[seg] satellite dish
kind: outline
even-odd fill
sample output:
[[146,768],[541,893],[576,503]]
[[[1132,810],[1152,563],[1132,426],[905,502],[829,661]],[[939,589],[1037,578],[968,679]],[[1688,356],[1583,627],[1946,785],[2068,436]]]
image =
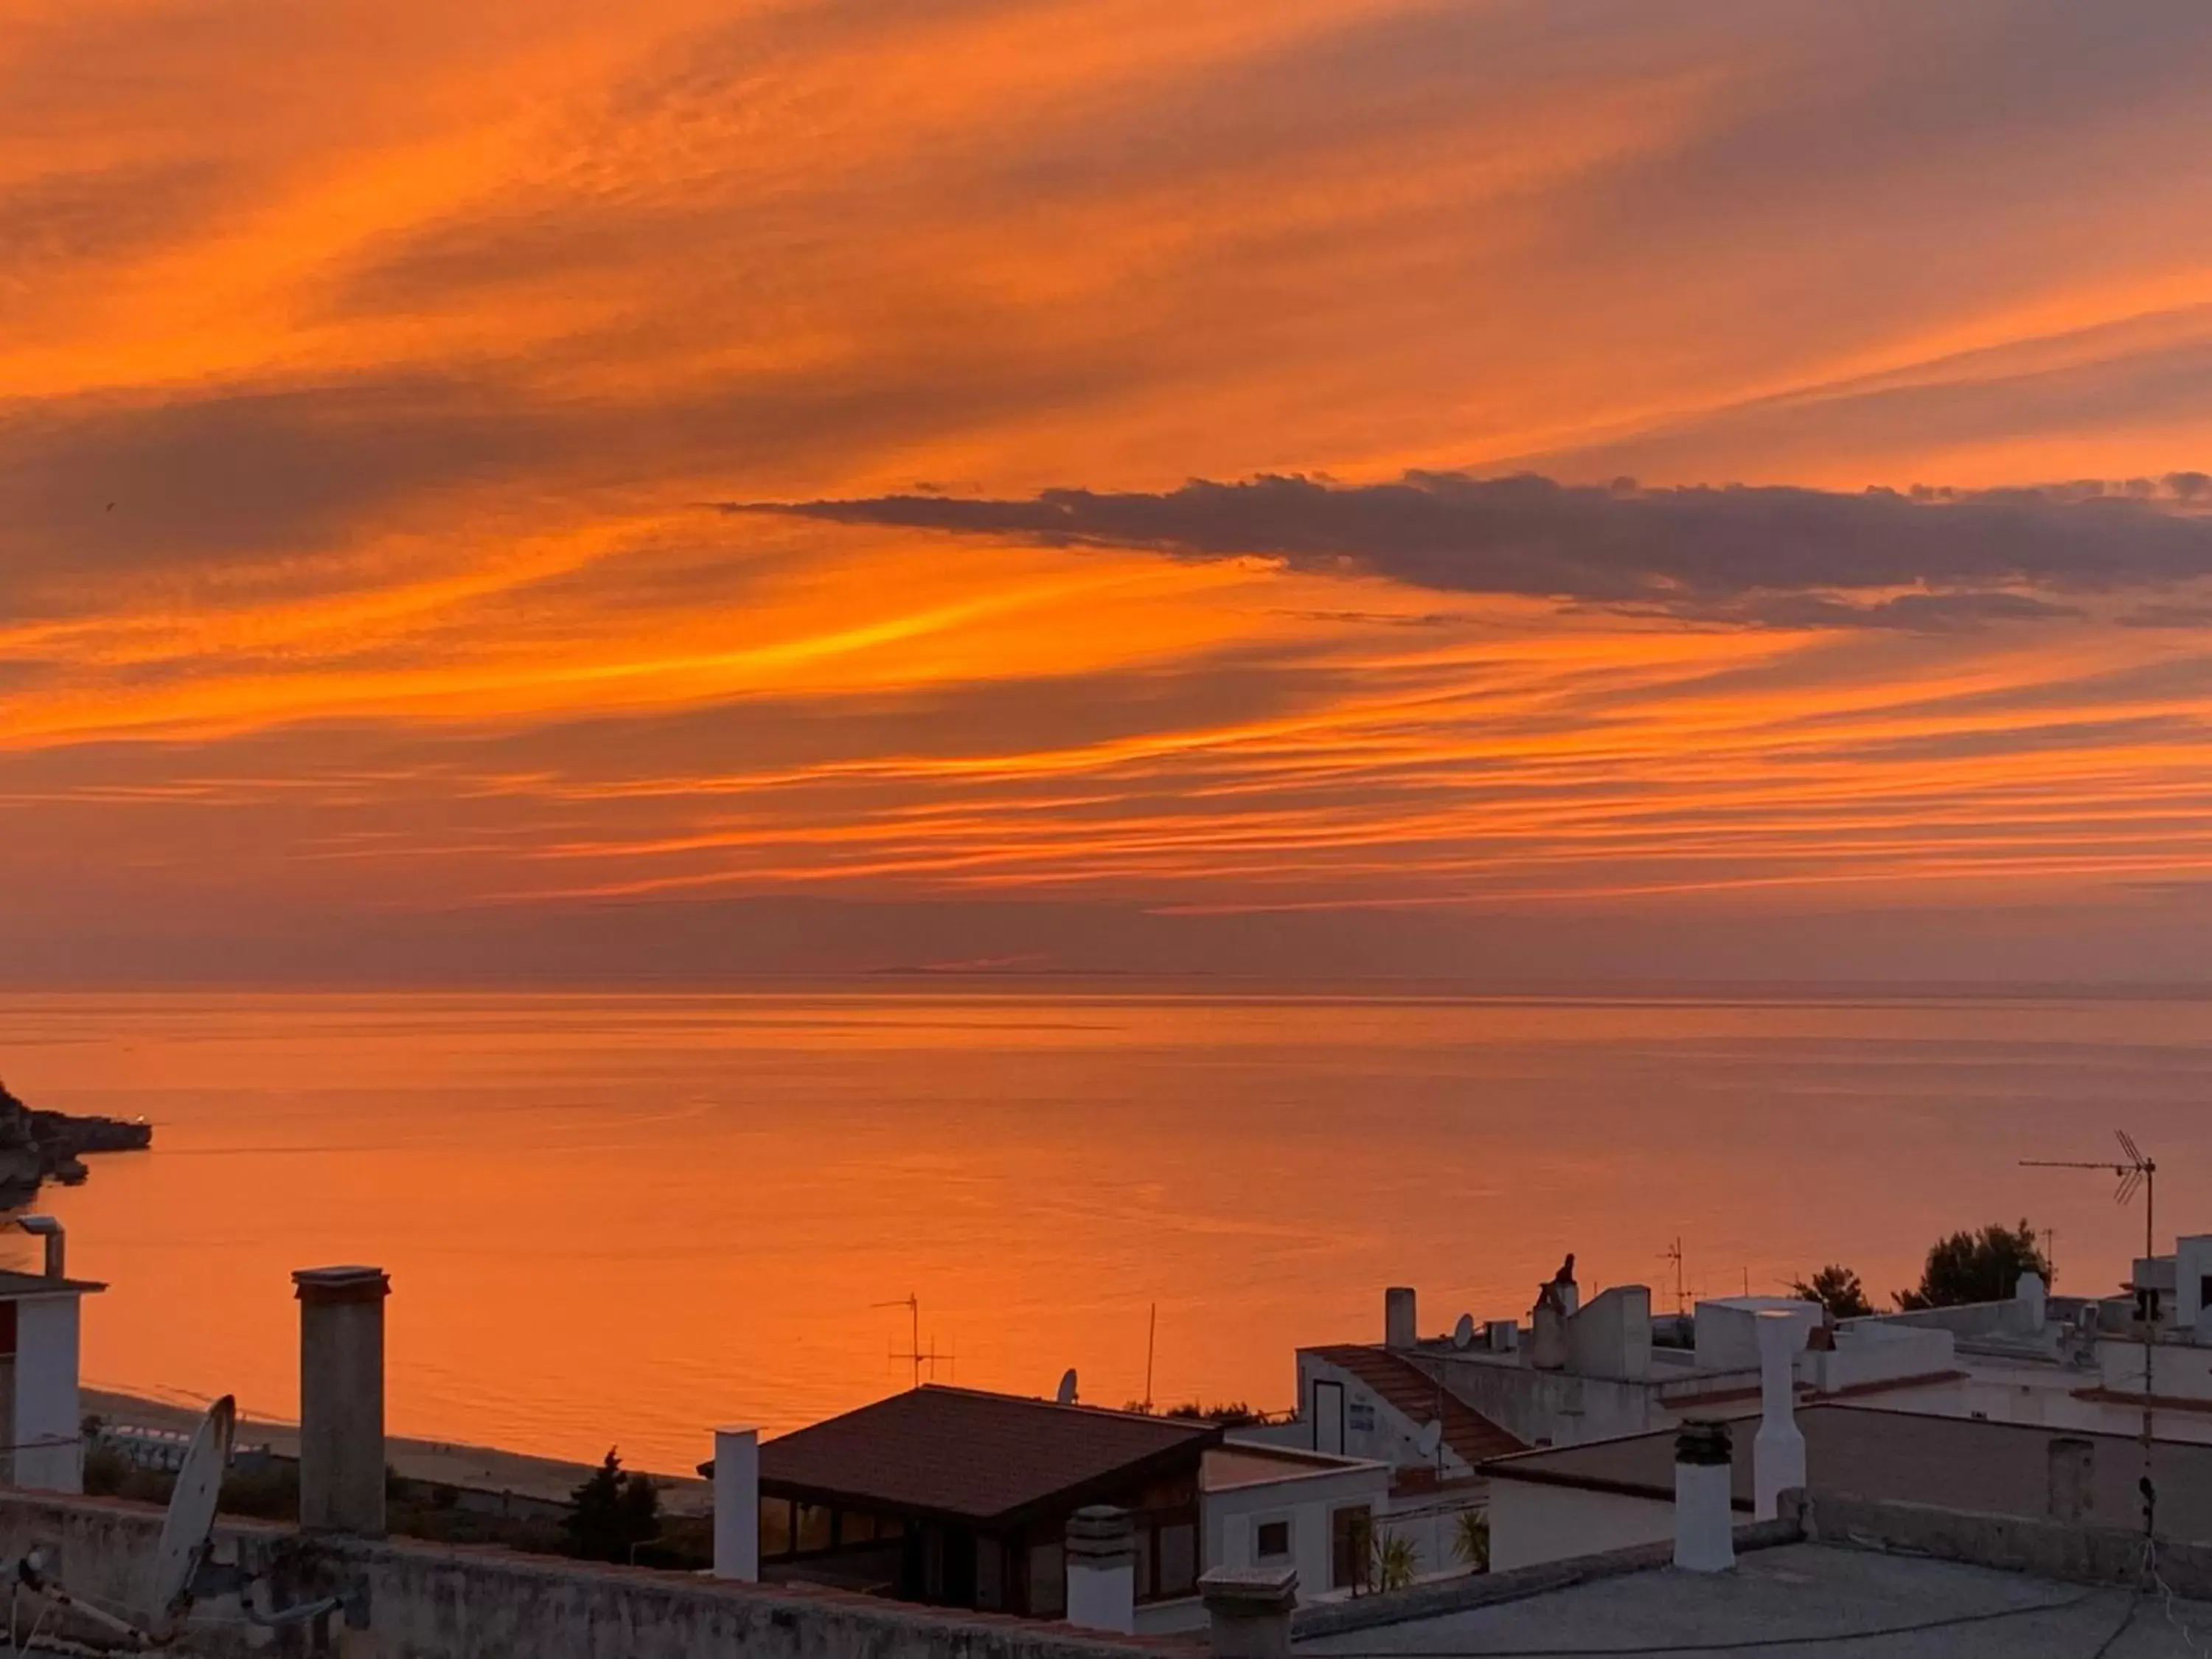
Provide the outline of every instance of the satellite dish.
[[236,1425],[235,1400],[226,1395],[210,1406],[194,1434],[173,1490],[159,1544],[147,1612],[159,1631],[170,1630],[191,1605],[193,1578],[210,1553],[220,1489],[231,1459]]
[[1443,1428],[1440,1421],[1432,1419],[1423,1426],[1417,1436],[1415,1443],[1419,1455],[1425,1459],[1432,1459],[1437,1455],[1443,1440]]
[[20,1586],[122,1637],[136,1650],[162,1646],[173,1640],[197,1598],[235,1595],[246,1623],[271,1630],[327,1620],[343,1609],[366,1619],[364,1593],[358,1584],[313,1601],[263,1608],[251,1593],[258,1576],[244,1568],[213,1561],[213,1534],[220,1489],[232,1455],[236,1430],[236,1403],[228,1395],[211,1405],[192,1437],[170,1501],[144,1602],[131,1613],[147,1620],[143,1626],[71,1594],[58,1576],[51,1548],[36,1545],[16,1564],[15,1577]]
[[1468,1348],[1473,1342],[1475,1333],[1475,1326],[1471,1315],[1463,1313],[1459,1318],[1453,1330],[1451,1340],[1455,1348],[1463,1350]]
[[1059,1384],[1055,1397],[1058,1403],[1064,1406],[1076,1404],[1078,1401],[1078,1374],[1076,1370],[1071,1367],[1064,1374]]

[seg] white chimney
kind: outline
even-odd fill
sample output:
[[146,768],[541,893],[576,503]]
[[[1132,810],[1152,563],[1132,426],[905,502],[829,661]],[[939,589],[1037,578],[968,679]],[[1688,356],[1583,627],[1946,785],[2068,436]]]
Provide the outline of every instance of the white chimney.
[[1684,1421],[1676,1437],[1674,1565],[1680,1570],[1699,1572],[1718,1572],[1733,1569],[1732,1451],[1728,1426],[1723,1422],[1692,1420]]
[[1806,1479],[1806,1444],[1795,1420],[1795,1360],[1808,1334],[1806,1323],[1796,1314],[1769,1310],[1758,1313],[1756,1328],[1761,1367],[1762,1419],[1753,1445],[1754,1515],[1759,1520],[1777,1518],[1780,1492],[1804,1486]]
[[1103,1504],[1079,1509],[1069,1519],[1066,1534],[1066,1621],[1075,1627],[1125,1635],[1134,1632],[1134,1539],[1127,1511]]
[[2025,1319],[2033,1332],[2040,1334],[2045,1319],[2047,1295],[2047,1286],[2039,1274],[2031,1271],[2023,1273],[2016,1283],[2014,1296],[2016,1301],[2023,1306]]
[[65,1230],[58,1218],[49,1214],[34,1213],[18,1216],[15,1222],[24,1231],[41,1238],[43,1244],[43,1272],[45,1277],[58,1280],[65,1278]]
[[718,1428],[714,1436],[712,1574],[714,1577],[750,1583],[759,1580],[759,1533],[760,1514],[758,1429],[749,1426]]
[[1415,1291],[1413,1288],[1400,1286],[1387,1288],[1385,1295],[1385,1329],[1384,1346],[1390,1349],[1412,1349],[1419,1344]]

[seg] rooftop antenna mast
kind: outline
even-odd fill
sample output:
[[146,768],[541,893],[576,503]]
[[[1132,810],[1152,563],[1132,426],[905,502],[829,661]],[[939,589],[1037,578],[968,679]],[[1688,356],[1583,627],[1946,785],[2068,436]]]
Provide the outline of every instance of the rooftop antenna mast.
[[1685,1267],[1686,1259],[1681,1238],[1679,1233],[1662,1257],[1672,1264],[1674,1276],[1677,1316],[1686,1314],[1688,1310],[1685,1279]]
[[2111,1170],[2118,1179],[2114,1202],[2125,1206],[2139,1190],[2145,1195],[2144,1254],[2147,1258],[2154,1255],[2154,1180],[2157,1166],[2154,1159],[2143,1153],[2130,1134],[2122,1129],[2114,1131],[2123,1155],[2119,1158],[2100,1161],[2081,1160],[2020,1160],[2021,1167],[2075,1169],[2088,1170]]
[[921,1385],[923,1364],[927,1363],[931,1382],[934,1382],[936,1364],[940,1358],[951,1364],[955,1357],[949,1352],[941,1355],[936,1351],[933,1334],[927,1350],[923,1349],[920,1339],[918,1292],[911,1291],[907,1297],[870,1304],[878,1309],[905,1308],[910,1314],[910,1340],[908,1351],[905,1353],[890,1352],[888,1358],[909,1362],[912,1368],[911,1387],[917,1389]]
[[[2118,1205],[2126,1206],[2139,1190],[2144,1195],[2144,1257],[2154,1258],[2154,1180],[2157,1166],[2125,1130],[2114,1130],[2122,1156],[2112,1160],[2020,1160],[2021,1167],[2109,1170],[2118,1179],[2113,1199]],[[2142,1481],[2146,1533],[2154,1525],[2155,1498],[2150,1472],[2154,1425],[2154,1375],[2160,1313],[2158,1291],[2154,1285],[2138,1287],[2138,1313],[2143,1327],[2144,1350],[2141,1435],[2144,1463]]]

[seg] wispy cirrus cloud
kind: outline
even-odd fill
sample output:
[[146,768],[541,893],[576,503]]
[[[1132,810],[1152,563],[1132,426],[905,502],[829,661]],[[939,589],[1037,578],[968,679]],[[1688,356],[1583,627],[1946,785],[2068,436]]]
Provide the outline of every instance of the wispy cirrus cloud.
[[1434,590],[1509,596],[1785,627],[1876,627],[1937,629],[2078,614],[2032,590],[2078,595],[2179,586],[2212,574],[2212,477],[2191,471],[2154,480],[2002,489],[1838,492],[1784,487],[1574,486],[1531,474],[1491,479],[1450,472],[1412,472],[1392,483],[1344,485],[1311,477],[1273,476],[1230,484],[1196,480],[1166,493],[1049,489],[1026,500],[900,495],[864,500],[728,503],[725,510],[1081,545],[1147,549],[1184,558],[1272,557],[1307,570],[1356,570]]

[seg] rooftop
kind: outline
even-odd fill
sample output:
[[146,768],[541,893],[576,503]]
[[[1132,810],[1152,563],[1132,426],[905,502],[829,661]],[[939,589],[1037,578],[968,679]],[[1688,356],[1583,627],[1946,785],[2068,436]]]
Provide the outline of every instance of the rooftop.
[[[2138,1525],[2142,1508],[2136,1484],[2144,1471],[2141,1443],[2128,1437],[1845,1405],[1802,1407],[1796,1415],[1806,1442],[1808,1483],[1818,1490],[1997,1515],[2039,1518],[2046,1513],[2050,1487],[2049,1446],[2061,1434],[2094,1445],[2089,1511],[2100,1525]],[[1519,1480],[1673,1499],[1674,1436],[1672,1431],[1525,1453],[1490,1462],[1483,1471],[1493,1479]],[[2212,1542],[2212,1446],[2161,1440],[2152,1448],[2151,1472],[2157,1491],[2161,1536]],[[1752,1443],[1759,1422],[1750,1417],[1727,1424],[1736,1452],[1732,1471],[1737,1508],[1752,1506]]]
[[18,1299],[27,1297],[62,1293],[82,1294],[99,1292],[108,1287],[104,1283],[70,1278],[55,1278],[43,1274],[0,1269],[0,1300]]
[[2177,1601],[2170,1607],[2116,1588],[2084,1589],[2010,1571],[1802,1543],[1742,1555],[1734,1572],[1705,1575],[1661,1568],[1596,1580],[1522,1599],[1301,1643],[1296,1651],[1307,1656],[1439,1656],[1701,1654],[1729,1648],[1757,1653],[1808,1649],[1835,1659],[2190,1659],[2212,1634],[2212,1605]]
[[1443,1444],[1469,1466],[1522,1449],[1525,1443],[1502,1426],[1448,1392],[1431,1376],[1389,1349],[1368,1345],[1338,1345],[1307,1349],[1315,1357],[1355,1376],[1378,1396],[1418,1425],[1433,1419],[1442,1423]]
[[933,1384],[896,1395],[767,1443],[760,1449],[763,1489],[825,1497],[889,1510],[975,1521],[1003,1521],[1036,1507],[1085,1501],[1089,1488],[1187,1466],[1194,1474],[1206,1449],[1221,1443],[1224,1431],[1213,1425]]

